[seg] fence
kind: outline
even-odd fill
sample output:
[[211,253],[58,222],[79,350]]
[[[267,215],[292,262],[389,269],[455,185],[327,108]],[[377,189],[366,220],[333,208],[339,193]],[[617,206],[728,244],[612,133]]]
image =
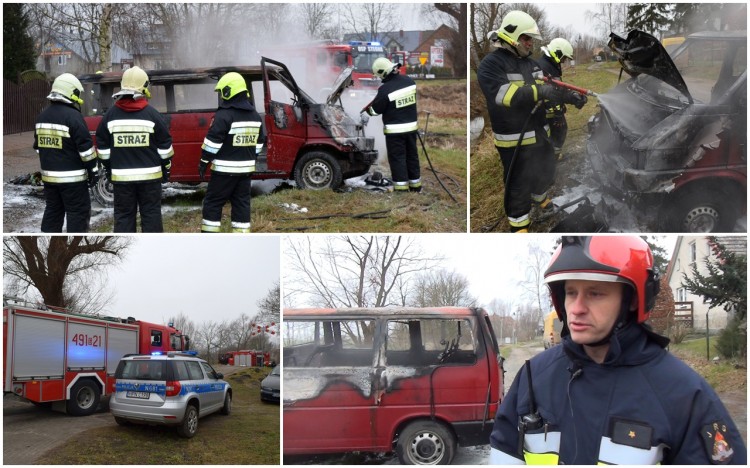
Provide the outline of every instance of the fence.
[[36,79],[19,85],[4,79],[3,84],[3,135],[32,131],[37,117],[48,105],[46,97],[49,93],[51,84],[44,80]]

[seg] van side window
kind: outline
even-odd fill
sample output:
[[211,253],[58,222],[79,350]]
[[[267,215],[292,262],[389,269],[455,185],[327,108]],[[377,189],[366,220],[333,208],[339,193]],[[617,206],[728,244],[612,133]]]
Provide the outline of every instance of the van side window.
[[373,337],[375,330],[376,321],[369,319],[353,320],[329,321],[322,320],[312,321],[289,321],[285,323],[284,350],[284,365],[291,367],[335,367],[372,366],[374,358]]
[[445,319],[421,319],[417,320],[388,320],[388,334],[386,340],[386,364],[390,366],[427,366],[445,364],[472,364],[476,362],[476,351],[474,335],[470,320],[466,319],[449,320]]

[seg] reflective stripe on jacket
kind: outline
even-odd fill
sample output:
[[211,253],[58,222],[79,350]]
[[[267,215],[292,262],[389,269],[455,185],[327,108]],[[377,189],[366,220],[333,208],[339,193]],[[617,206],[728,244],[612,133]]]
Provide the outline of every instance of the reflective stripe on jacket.
[[384,134],[410,133],[418,130],[417,92],[414,80],[407,76],[396,73],[388,75],[379,88],[376,96],[367,108],[367,113],[372,116],[383,114]]
[[261,117],[249,102],[246,95],[238,95],[217,110],[212,123],[202,145],[202,159],[211,163],[211,171],[228,175],[248,175],[255,171],[257,154],[260,150],[265,140]]

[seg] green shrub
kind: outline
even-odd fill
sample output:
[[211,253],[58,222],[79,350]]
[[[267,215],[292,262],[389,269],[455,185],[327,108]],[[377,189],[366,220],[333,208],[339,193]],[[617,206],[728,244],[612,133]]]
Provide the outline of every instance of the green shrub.
[[743,322],[735,319],[730,322],[724,330],[720,333],[716,342],[716,348],[720,355],[725,358],[730,358],[743,357],[747,355],[747,339],[746,328]]

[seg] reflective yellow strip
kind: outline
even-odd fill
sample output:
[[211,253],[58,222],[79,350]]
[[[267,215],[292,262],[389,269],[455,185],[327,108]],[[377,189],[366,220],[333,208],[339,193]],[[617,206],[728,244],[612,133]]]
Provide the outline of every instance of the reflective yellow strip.
[[108,122],[107,126],[110,133],[123,132],[144,132],[153,133],[154,131],[155,123],[151,121],[138,119],[121,119]]
[[105,149],[99,148],[98,151],[98,157],[103,160],[107,160],[110,159],[110,155],[111,151],[110,149]]
[[400,98],[408,97],[412,94],[416,93],[416,85],[411,85],[406,87],[392,92],[388,94],[389,101],[395,101]]
[[162,170],[160,165],[155,167],[147,168],[121,169],[112,169],[112,182],[143,181],[159,179],[162,177]]
[[235,233],[249,233],[250,231],[250,222],[245,223],[239,222],[234,222],[233,220],[232,225],[232,232]]
[[57,183],[67,183],[78,182],[87,180],[86,172],[83,168],[79,170],[69,171],[42,171],[42,179],[44,182]]
[[168,147],[170,148],[164,149],[157,149],[158,154],[160,155],[162,159],[167,159],[171,158],[174,154],[174,151],[172,146]]
[[204,219],[203,218],[201,227],[201,231],[206,232],[219,232],[220,230],[220,222],[218,221],[212,221]]
[[249,173],[255,171],[255,161],[253,160],[236,161],[220,160],[214,159],[212,162],[212,171],[215,171],[227,173]]
[[97,158],[97,152],[94,146],[88,150],[87,151],[79,152],[79,154],[81,158],[84,162],[87,162]]
[[410,122],[412,123],[396,124],[389,124],[384,126],[384,134],[392,134],[405,133],[417,130],[418,128],[418,122]]
[[555,453],[531,453],[525,451],[524,456],[527,465],[558,465],[559,459],[559,455]]
[[508,86],[508,87],[502,99],[502,105],[509,107],[511,106],[511,101],[513,97],[518,89],[518,86],[512,83],[506,86]]
[[508,217],[509,223],[511,226],[516,227],[526,227],[530,225],[530,221],[529,214],[527,214],[516,218]]
[[40,125],[44,124],[37,124],[37,128],[36,131],[37,135],[52,136],[58,136],[62,137],[69,138],[70,136],[68,129],[68,127],[62,126],[58,126],[65,128],[63,129],[57,128],[53,129],[44,127],[40,128]]

